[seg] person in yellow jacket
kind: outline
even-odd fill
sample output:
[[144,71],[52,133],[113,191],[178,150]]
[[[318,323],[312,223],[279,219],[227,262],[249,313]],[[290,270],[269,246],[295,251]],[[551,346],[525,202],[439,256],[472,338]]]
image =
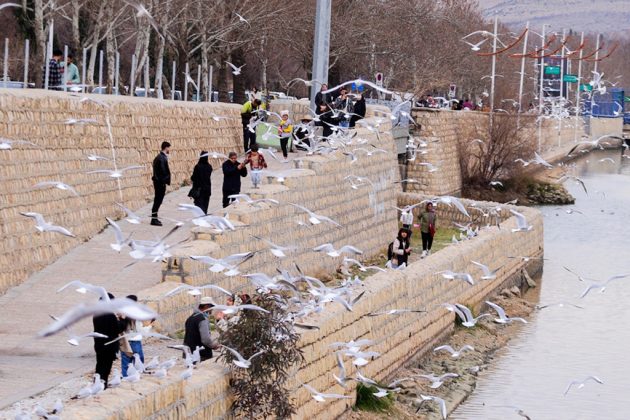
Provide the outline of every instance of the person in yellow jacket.
[[244,103],[241,109],[241,115],[243,130],[243,137],[244,151],[246,152],[250,149],[251,145],[256,144],[256,138],[255,127],[253,127],[251,131],[249,126],[251,122],[255,119],[257,115],[257,111],[261,109],[265,109],[264,105],[261,103],[260,99],[256,99],[250,100]]
[[279,123],[278,130],[278,134],[280,138],[280,142],[285,163],[289,161],[287,159],[288,155],[288,143],[291,138],[293,130],[293,126],[291,121],[289,118],[289,110],[284,110],[280,112],[281,119]]

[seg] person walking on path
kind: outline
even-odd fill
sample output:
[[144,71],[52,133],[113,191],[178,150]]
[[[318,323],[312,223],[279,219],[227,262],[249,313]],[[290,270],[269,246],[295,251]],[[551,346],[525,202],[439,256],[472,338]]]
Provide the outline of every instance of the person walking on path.
[[405,228],[400,228],[397,236],[393,243],[392,250],[393,257],[391,261],[394,268],[402,266],[403,264],[408,265],[408,258],[411,252],[410,243],[410,235],[409,230]]
[[[142,333],[145,329],[141,320],[140,321],[127,318],[124,319],[125,325],[125,334],[131,334],[120,340],[121,342],[121,372],[123,377],[127,377],[127,371],[129,364],[134,364],[134,354],[138,354],[139,357],[142,363],[144,363],[144,357],[142,343]],[[136,302],[138,300],[136,295],[128,295],[127,298]],[[125,349],[125,344],[126,342],[129,348]]]
[[253,128],[254,132],[251,131],[249,125],[254,120],[259,109],[264,109],[264,106],[261,105],[260,99],[255,98],[244,103],[241,109],[241,115],[243,130],[243,138],[244,152],[250,151],[251,146],[256,143],[256,137],[255,128]]
[[284,163],[288,162],[288,143],[291,137],[293,130],[293,126],[291,121],[289,118],[289,110],[284,110],[280,112],[281,119],[278,128],[278,134],[280,138],[280,143],[284,159]]
[[411,229],[413,222],[413,215],[411,210],[403,210],[401,214],[400,221],[402,223],[402,227],[409,230],[411,233]]
[[185,321],[185,334],[183,344],[189,347],[190,352],[194,352],[197,347],[201,347],[200,353],[201,361],[212,358],[212,350],[218,348],[218,344],[212,341],[210,333],[210,326],[208,318],[208,314],[215,305],[210,297],[202,297],[198,308],[194,310],[193,314]]
[[211,193],[211,176],[213,169],[208,160],[208,152],[202,151],[198,162],[195,166],[191,178],[192,184],[192,188],[189,195],[194,201],[194,205],[202,209],[205,214],[207,214]]
[[437,218],[433,207],[433,203],[429,202],[425,205],[425,210],[421,213],[419,217],[421,232],[423,252],[422,253],[422,257],[429,255],[431,250],[433,240],[436,230],[436,224]]
[[228,197],[231,195],[239,194],[241,186],[241,177],[247,177],[247,170],[245,162],[241,163],[237,162],[237,156],[236,152],[230,152],[227,159],[222,165],[222,169],[224,176],[222,191],[223,193],[223,201],[222,199],[223,208],[227,207],[233,200]]
[[161,222],[158,218],[158,212],[164,198],[166,191],[166,186],[170,185],[171,177],[168,160],[171,144],[165,141],[161,145],[161,151],[156,157],[153,162],[153,174],[152,179],[155,192],[154,200],[151,217],[151,225],[158,226],[162,226]]
[[261,179],[261,171],[267,168],[267,164],[263,155],[263,154],[258,151],[259,149],[255,143],[251,148],[250,152],[247,155],[244,165],[250,164],[251,173],[251,177],[254,188],[258,189]]
[[[94,348],[96,355],[96,362],[95,373],[99,374],[104,383],[106,389],[108,386],[108,380],[112,367],[114,361],[119,350],[119,340],[108,344],[107,343],[117,338],[124,330],[126,325],[126,321],[119,319],[114,313],[109,313],[93,317],[93,331],[107,336],[106,338],[94,337]],[[114,296],[110,293],[108,293],[110,299],[114,300]]]

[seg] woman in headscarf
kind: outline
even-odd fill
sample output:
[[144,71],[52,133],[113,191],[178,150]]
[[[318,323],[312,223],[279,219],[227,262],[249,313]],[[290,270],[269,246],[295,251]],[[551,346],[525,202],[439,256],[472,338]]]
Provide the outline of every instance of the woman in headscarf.
[[202,151],[198,162],[194,168],[191,178],[193,185],[189,195],[194,201],[195,206],[200,208],[207,214],[211,192],[211,176],[213,169],[208,160],[208,152]]

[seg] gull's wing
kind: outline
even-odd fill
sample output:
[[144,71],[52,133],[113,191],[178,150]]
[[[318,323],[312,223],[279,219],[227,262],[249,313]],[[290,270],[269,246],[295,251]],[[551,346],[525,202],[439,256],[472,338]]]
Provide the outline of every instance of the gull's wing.
[[450,345],[442,345],[437,347],[433,350],[434,352],[438,351],[445,350],[452,354],[456,352],[455,351]]
[[20,212],[21,215],[28,217],[34,218],[37,224],[38,225],[42,226],[47,224],[43,217],[40,213],[32,212]]
[[578,381],[574,381],[576,380],[572,381],[571,381],[566,388],[563,395],[565,395],[565,397],[573,385],[575,385],[582,384]]
[[167,297],[174,295],[180,292],[181,291],[191,289],[195,289],[196,287],[187,284],[183,284],[173,289],[165,294],[164,296]]
[[211,284],[208,285],[197,287],[199,289],[211,289],[219,291],[231,297],[235,295],[231,292],[219,286]]
[[46,230],[50,232],[57,232],[69,237],[76,237],[76,235],[75,235],[67,229],[61,226],[55,225],[49,225],[49,226]]
[[238,71],[236,70],[240,69],[231,63],[227,61],[225,61],[232,69]]
[[335,250],[334,246],[330,243],[326,243],[313,248],[314,251],[321,252],[321,251],[328,252],[335,251]]
[[344,245],[346,246],[341,247],[339,251],[341,252],[348,251],[349,251],[356,254],[363,254],[363,251],[353,246],[349,245]]
[[512,209],[508,209],[517,219],[517,226],[520,228],[525,228],[528,226],[527,221],[524,215]]
[[475,261],[471,261],[472,263],[481,268],[484,274],[484,276],[491,276],[492,274],[492,273],[488,266],[485,265],[481,263]]
[[69,282],[57,290],[57,294],[58,293],[70,287],[83,288],[92,293],[102,297],[104,301],[109,301],[109,297],[107,292],[105,288],[100,286],[96,286],[92,284],[83,282],[79,280],[74,280]]
[[247,360],[237,351],[234,349],[224,345],[221,346],[223,347],[233,354],[239,361],[244,362]]
[[205,217],[206,215],[204,211],[200,208],[192,204],[189,204],[183,203],[178,205],[178,209],[183,211],[186,210],[192,212],[195,217]]
[[472,313],[469,308],[464,305],[458,304],[456,303],[455,305],[465,316],[468,322],[472,321],[474,318]]
[[145,168],[143,166],[139,165],[133,165],[131,166],[130,166],[123,168],[118,171],[123,172],[128,170],[139,169]]
[[269,313],[269,311],[256,305],[250,304],[244,304],[242,305],[237,305],[233,307],[237,309],[238,310],[254,310],[266,313]]
[[125,242],[125,238],[123,234],[121,229],[117,223],[111,219],[107,217],[106,218],[107,222],[112,226],[115,236],[117,243],[121,244]]
[[489,301],[485,301],[486,305],[487,304],[494,309],[497,313],[499,317],[499,318],[503,319],[507,318],[506,314],[503,308],[496,304]]

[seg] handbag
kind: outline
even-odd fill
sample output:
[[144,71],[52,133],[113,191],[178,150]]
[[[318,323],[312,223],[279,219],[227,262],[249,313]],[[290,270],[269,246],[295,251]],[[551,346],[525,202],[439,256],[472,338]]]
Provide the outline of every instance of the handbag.
[[201,193],[201,188],[199,187],[195,187],[193,186],[189,192],[187,196],[193,199],[197,199],[200,197]]

